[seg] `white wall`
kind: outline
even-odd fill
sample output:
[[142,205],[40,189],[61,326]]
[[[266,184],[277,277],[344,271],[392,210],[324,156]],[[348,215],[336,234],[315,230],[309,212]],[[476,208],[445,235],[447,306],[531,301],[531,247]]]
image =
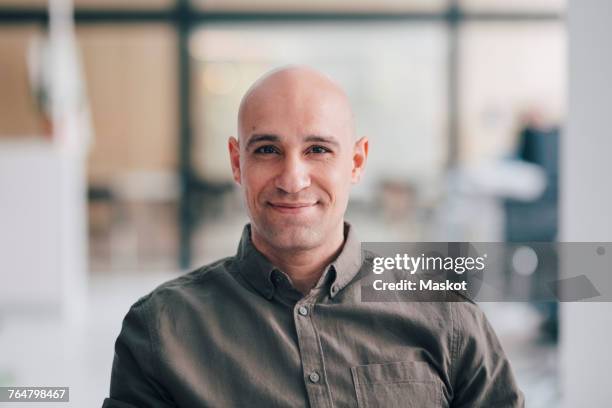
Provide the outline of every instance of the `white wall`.
[[[612,123],[612,111],[610,107],[612,99],[612,48],[609,43],[612,36],[612,0],[570,0],[568,16],[570,65],[569,78],[569,119],[562,147],[562,213],[561,224],[563,241],[612,241],[612,180],[612,136],[610,130]],[[612,400],[612,376],[610,372],[612,365],[612,303],[564,303],[561,309],[561,338],[562,390],[564,407],[609,407]]]
[[58,200],[60,164],[53,154],[51,144],[38,140],[27,142],[20,140],[14,142],[6,141],[0,142],[0,277],[0,309],[55,309],[59,311],[61,300],[61,280],[59,276],[61,260],[59,234],[61,226],[59,216],[61,202]]
[[84,314],[85,294],[87,287],[87,249],[84,166],[83,159],[77,155],[66,154],[46,141],[39,138],[33,140],[1,141],[0,146],[0,311],[15,313],[51,313],[60,315],[70,321],[82,318]]

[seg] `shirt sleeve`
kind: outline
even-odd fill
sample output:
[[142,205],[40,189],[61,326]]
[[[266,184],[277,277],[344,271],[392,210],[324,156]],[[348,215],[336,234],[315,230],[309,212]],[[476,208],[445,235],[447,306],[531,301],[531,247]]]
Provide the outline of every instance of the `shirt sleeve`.
[[124,318],[121,331],[115,343],[115,350],[111,373],[110,396],[104,400],[102,408],[175,407],[170,396],[153,376],[156,358],[150,334],[146,300],[149,296],[145,296],[133,305]]
[[454,331],[453,336],[453,375],[454,381],[452,407],[457,408],[471,407],[524,408],[524,397],[517,384],[509,362],[495,333],[483,313],[478,306],[472,303],[461,302],[454,305],[453,322]]

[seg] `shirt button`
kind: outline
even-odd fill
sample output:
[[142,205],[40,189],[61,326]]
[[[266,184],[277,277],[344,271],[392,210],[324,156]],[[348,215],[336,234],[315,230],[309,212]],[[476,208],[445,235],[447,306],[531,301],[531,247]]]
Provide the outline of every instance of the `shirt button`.
[[320,379],[320,378],[319,374],[316,372],[312,372],[309,376],[309,380],[313,383],[318,383]]
[[334,296],[336,294],[338,290],[337,286],[333,285],[331,288],[331,292]]
[[304,306],[300,306],[298,310],[299,314],[303,316],[306,316],[308,313],[308,309]]

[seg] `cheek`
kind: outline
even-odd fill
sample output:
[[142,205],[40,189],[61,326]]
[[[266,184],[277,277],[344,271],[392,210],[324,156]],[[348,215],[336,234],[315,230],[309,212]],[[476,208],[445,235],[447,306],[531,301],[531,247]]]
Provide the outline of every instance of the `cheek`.
[[317,180],[317,184],[325,191],[332,201],[337,202],[342,202],[346,200],[349,194],[351,183],[351,168],[350,164],[344,163],[337,163],[332,166],[326,166],[318,171],[314,172],[315,175],[320,176]]
[[258,165],[248,165],[243,168],[242,179],[245,192],[249,201],[256,201],[261,192],[265,190],[267,186],[271,185],[272,172],[264,166]]

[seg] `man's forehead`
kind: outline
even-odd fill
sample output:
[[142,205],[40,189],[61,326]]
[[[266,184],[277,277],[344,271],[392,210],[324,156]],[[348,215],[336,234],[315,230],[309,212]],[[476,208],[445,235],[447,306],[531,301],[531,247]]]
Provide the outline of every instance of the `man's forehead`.
[[[263,129],[256,129],[261,125],[266,126],[283,124],[287,125],[288,120],[301,120],[335,128],[345,126],[352,132],[352,114],[349,102],[343,90],[339,86],[326,76],[309,68],[301,67],[289,67],[267,74],[255,83],[244,96],[240,106],[238,118],[238,130],[241,137],[251,135]],[[314,134],[321,133],[315,130]],[[326,129],[320,129],[325,133]]]

